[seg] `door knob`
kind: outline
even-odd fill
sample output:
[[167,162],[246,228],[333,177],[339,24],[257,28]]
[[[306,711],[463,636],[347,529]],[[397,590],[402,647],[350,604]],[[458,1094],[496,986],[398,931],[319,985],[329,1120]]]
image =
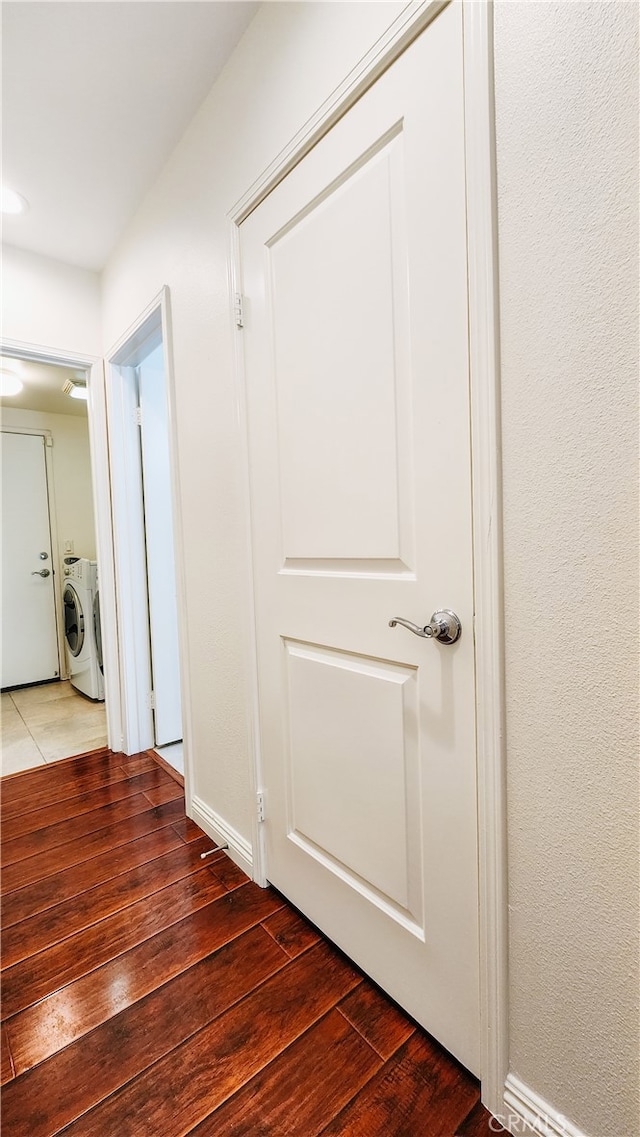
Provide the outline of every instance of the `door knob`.
[[47,578],[50,574],[50,569],[42,569],[38,570],[32,572],[31,575],[38,575]]
[[40,551],[39,558],[42,560],[47,560],[48,558],[48,554],[46,551],[42,551],[41,553]]
[[449,645],[454,643],[460,638],[462,629],[460,621],[456,614],[450,610],[439,610],[434,612],[428,625],[421,627],[404,618],[396,617],[389,621],[389,627],[394,627],[399,624],[405,627],[414,634],[423,638],[434,638],[444,645]]

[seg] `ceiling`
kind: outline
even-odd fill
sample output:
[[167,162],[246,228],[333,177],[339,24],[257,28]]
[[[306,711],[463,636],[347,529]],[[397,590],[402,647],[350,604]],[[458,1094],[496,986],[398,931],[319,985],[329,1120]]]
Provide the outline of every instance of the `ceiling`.
[[55,0],[51,2],[2,2],[3,182],[26,198],[31,207],[25,215],[3,217],[3,242],[94,271],[102,269],[120,234],[153,182],[260,5],[248,1],[214,2],[207,0]]
[[85,381],[85,373],[72,368],[17,359],[0,356],[0,366],[16,374],[24,384],[23,390],[17,395],[0,397],[0,420],[4,408],[10,408],[87,417],[87,403],[63,394],[62,389],[65,380]]

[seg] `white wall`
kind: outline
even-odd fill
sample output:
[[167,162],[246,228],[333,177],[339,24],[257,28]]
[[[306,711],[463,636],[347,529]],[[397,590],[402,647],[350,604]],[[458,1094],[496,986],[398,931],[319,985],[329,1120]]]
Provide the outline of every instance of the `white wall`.
[[640,1131],[637,1088],[638,1001],[637,638],[637,335],[638,325],[637,6],[617,3],[504,3],[496,4],[495,27],[502,357],[511,936],[511,1054],[513,1071],[593,1137],[632,1137]]
[[[634,505],[630,472],[634,415],[635,247],[630,142],[636,135],[633,106],[635,6],[622,4],[525,4],[499,3],[496,18],[496,80],[499,183],[505,497],[506,657],[510,830],[512,1059],[514,1072],[593,1137],[633,1137],[637,1131],[629,1059],[636,1037],[630,991],[637,891],[631,764],[637,691],[631,658]],[[265,4],[129,228],[104,273],[105,345],[113,344],[163,286],[170,285],[188,607],[188,643],[196,765],[195,793],[249,839],[250,833],[246,684],[243,644],[247,567],[228,290],[226,212],[389,23],[397,4]]]
[[2,336],[7,339],[68,352],[72,355],[101,355],[99,278],[97,274],[5,245],[2,249]]

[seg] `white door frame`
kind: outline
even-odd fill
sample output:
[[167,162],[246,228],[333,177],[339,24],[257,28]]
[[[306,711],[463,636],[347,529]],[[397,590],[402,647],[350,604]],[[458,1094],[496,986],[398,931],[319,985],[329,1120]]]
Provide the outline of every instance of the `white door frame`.
[[139,437],[133,388],[130,378],[131,369],[142,350],[151,350],[162,340],[168,405],[170,462],[172,475],[172,498],[178,615],[185,785],[188,804],[190,788],[193,784],[190,709],[191,704],[186,641],[186,597],[176,421],[175,390],[172,365],[169,289],[165,286],[106,355],[105,364],[105,400],[104,441],[110,456],[115,578],[120,664],[122,723],[122,749],[129,754],[153,747],[154,733],[150,700],[151,672],[146,580],[146,560]]
[[[502,534],[499,397],[497,237],[493,92],[493,26],[491,5],[483,0],[463,0],[466,176],[467,180],[473,524],[479,861],[481,1061],[482,1101],[493,1114],[501,1113],[508,1060],[506,785],[504,730]],[[241,326],[242,285],[239,225],[451,0],[421,0],[406,7],[388,30],[228,213],[233,327]],[[252,571],[247,582],[248,616],[245,631],[245,654],[250,681],[247,693],[253,788],[257,793],[262,787],[258,707],[255,611]],[[237,397],[243,432],[246,537],[251,554],[249,460],[242,336],[235,335]],[[253,873],[258,883],[266,883],[262,830],[256,817],[253,826]]]
[[90,455],[98,566],[99,570],[106,712],[108,747],[115,751],[121,750],[122,726],[120,698],[119,655],[116,620],[109,464],[106,440],[106,414],[103,361],[98,357],[70,352],[22,341],[2,339],[0,343],[2,354],[15,358],[85,370],[87,375]]

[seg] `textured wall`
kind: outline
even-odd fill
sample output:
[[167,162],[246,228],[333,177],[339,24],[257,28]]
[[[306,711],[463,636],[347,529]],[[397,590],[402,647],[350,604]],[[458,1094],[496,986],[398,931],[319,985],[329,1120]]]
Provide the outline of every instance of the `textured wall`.
[[495,17],[504,459],[507,720],[510,852],[512,1071],[593,1137],[636,1137],[640,1129],[637,1098],[638,992],[637,709],[637,190],[637,5],[621,3],[497,3]]

